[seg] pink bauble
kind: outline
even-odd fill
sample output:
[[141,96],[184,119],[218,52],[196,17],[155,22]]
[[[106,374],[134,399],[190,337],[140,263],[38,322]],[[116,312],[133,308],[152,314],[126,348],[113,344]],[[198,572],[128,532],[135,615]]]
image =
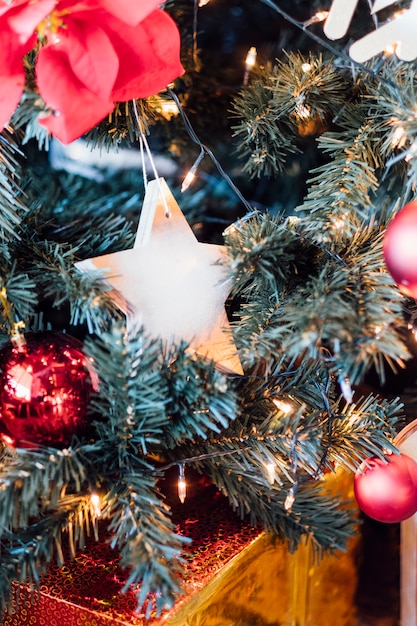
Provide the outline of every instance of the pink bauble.
[[383,248],[386,266],[392,277],[404,294],[410,297],[417,298],[417,199],[404,206],[391,222],[388,227],[385,234]]
[[411,458],[403,454],[392,454],[387,457],[387,461],[374,457],[367,459],[356,472],[354,482],[354,493],[360,509],[371,518],[381,522],[392,523],[398,523],[412,516],[417,510],[417,463]]
[[0,351],[0,437],[6,445],[17,447],[35,447],[40,444],[56,446],[66,446],[74,434],[80,434],[88,425],[87,412],[92,388],[96,386],[94,373],[90,364],[82,352],[82,344],[74,338],[59,332],[47,331],[45,332],[30,332],[24,335],[26,343],[21,347],[16,347],[9,341]]

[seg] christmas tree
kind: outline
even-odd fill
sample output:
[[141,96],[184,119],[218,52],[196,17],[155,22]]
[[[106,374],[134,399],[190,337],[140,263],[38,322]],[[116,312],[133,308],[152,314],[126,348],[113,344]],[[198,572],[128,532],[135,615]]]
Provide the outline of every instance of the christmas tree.
[[[401,208],[413,201],[417,174],[414,164],[417,103],[413,43],[407,29],[414,19],[414,3],[368,2],[306,2],[168,0],[162,8],[154,1],[11,0],[0,7],[0,27],[6,52],[2,63],[0,260],[1,384],[0,595],[3,607],[9,606],[13,581],[37,584],[49,562],[61,559],[64,544],[75,554],[89,529],[104,521],[127,570],[126,588],[138,587],[138,605],[159,611],[171,605],[179,592],[181,555],[188,539],[177,534],[160,483],[168,471],[177,466],[182,500],[189,469],[205,475],[226,497],[237,514],[288,542],[291,551],[307,537],[318,553],[344,548],[356,525],[355,514],[327,490],[322,476],[339,466],[354,474],[365,459],[397,453],[394,437],[405,422],[403,402],[396,392],[405,386],[401,373],[413,355],[417,283],[409,256],[404,270],[389,270],[403,254],[402,245],[385,237]],[[199,266],[191,279],[187,273],[194,261]]]

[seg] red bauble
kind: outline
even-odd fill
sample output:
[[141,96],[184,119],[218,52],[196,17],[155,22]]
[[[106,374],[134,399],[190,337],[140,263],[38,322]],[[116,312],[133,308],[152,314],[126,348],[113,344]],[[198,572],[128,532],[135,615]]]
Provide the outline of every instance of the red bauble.
[[417,201],[413,201],[405,205],[401,210],[394,218],[388,227],[385,234],[383,247],[386,266],[394,280],[405,295],[415,298],[417,298]]
[[380,522],[393,523],[401,522],[414,514],[417,510],[417,463],[411,458],[403,454],[399,455],[393,454],[387,457],[387,462],[377,457],[373,457],[362,463],[355,476],[354,483],[354,493],[359,506],[366,515]]
[[9,343],[0,350],[0,436],[6,445],[17,447],[32,447],[40,444],[58,446],[67,445],[75,433],[79,433],[87,424],[87,410],[95,374],[82,351],[82,344],[74,338],[58,332],[28,332],[24,337],[26,344],[19,348]]

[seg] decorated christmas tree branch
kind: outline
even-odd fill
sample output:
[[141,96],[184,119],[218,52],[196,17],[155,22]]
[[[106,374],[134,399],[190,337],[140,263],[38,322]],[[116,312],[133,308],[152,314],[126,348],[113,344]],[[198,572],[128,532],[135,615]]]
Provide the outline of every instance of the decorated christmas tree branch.
[[[392,367],[402,367],[409,353],[404,341],[405,320],[403,315],[404,299],[399,293],[388,274],[380,271],[383,265],[382,238],[378,228],[362,224],[354,235],[341,229],[336,232],[334,241],[321,247],[307,244],[311,238],[310,221],[304,218],[293,225],[290,219],[279,222],[265,216],[240,222],[237,228],[229,230],[227,240],[230,247],[235,275],[236,291],[243,299],[235,335],[248,366],[252,366],[259,358],[267,359],[270,354],[284,354],[289,358],[310,358],[327,364],[336,376],[350,378],[352,384],[360,381],[373,364],[384,381],[384,360]],[[322,254],[327,247],[329,254]]]
[[339,464],[349,471],[356,471],[360,463],[368,456],[375,456],[383,458],[386,453],[396,452],[396,448],[393,442],[396,433],[395,426],[403,417],[403,404],[398,398],[390,401],[385,400],[370,394],[367,398],[361,398],[358,402],[350,403],[340,408],[340,401],[336,402],[333,409],[335,417],[332,423],[332,444],[329,450],[328,457],[331,462]]
[[170,512],[156,488],[156,481],[154,477],[135,474],[124,474],[122,480],[117,481],[106,497],[107,502],[102,515],[110,519],[109,529],[113,535],[111,543],[112,547],[117,547],[121,556],[121,565],[129,570],[123,590],[126,591],[132,588],[138,593],[138,609],[146,605],[147,618],[155,609],[158,615],[163,609],[172,607],[175,598],[180,591],[179,576],[182,568],[181,561],[181,554],[188,539],[174,533],[174,526],[169,518]]
[[284,61],[279,61],[273,66],[267,64],[263,69],[257,69],[250,84],[241,91],[234,101],[233,116],[242,120],[234,126],[234,135],[237,139],[238,150],[246,161],[243,168],[252,176],[279,174],[286,165],[290,153],[303,151],[301,137],[316,134],[324,129],[346,104],[346,92],[350,87],[342,72],[333,68],[334,58],[324,59],[321,55],[304,57],[300,54],[289,53]]
[[0,580],[0,595],[3,601],[1,607],[3,611],[11,608],[12,583],[21,583],[24,590],[33,594],[39,587],[42,575],[45,574],[47,566],[52,560],[57,559],[59,565],[64,564],[63,547],[62,543],[65,536],[65,544],[70,554],[74,557],[78,548],[84,544],[86,534],[90,534],[90,528],[95,528],[96,518],[94,509],[88,499],[73,495],[62,497],[56,509],[37,521],[19,529],[11,530],[3,537],[0,550],[3,567],[4,575]]
[[22,159],[22,153],[18,146],[18,140],[10,126],[2,131],[0,135],[0,195],[1,199],[0,226],[5,240],[12,240],[15,235],[16,229],[20,221],[26,210],[26,206],[22,199],[22,194],[19,184],[19,179],[21,172],[21,166],[19,161]]

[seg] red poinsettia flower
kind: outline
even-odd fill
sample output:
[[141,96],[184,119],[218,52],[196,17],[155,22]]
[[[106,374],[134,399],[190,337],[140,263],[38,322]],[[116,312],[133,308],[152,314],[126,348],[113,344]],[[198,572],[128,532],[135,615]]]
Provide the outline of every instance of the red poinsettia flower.
[[36,77],[40,95],[52,113],[38,121],[64,143],[69,143],[93,127],[112,111],[116,102],[148,97],[158,92],[183,72],[179,58],[180,36],[174,21],[158,7],[160,0],[14,0],[6,3],[0,0],[0,45],[3,51],[0,60],[0,76],[2,83],[0,94],[0,128],[4,127],[17,106],[24,87],[25,78],[22,57],[39,43],[36,59]]

